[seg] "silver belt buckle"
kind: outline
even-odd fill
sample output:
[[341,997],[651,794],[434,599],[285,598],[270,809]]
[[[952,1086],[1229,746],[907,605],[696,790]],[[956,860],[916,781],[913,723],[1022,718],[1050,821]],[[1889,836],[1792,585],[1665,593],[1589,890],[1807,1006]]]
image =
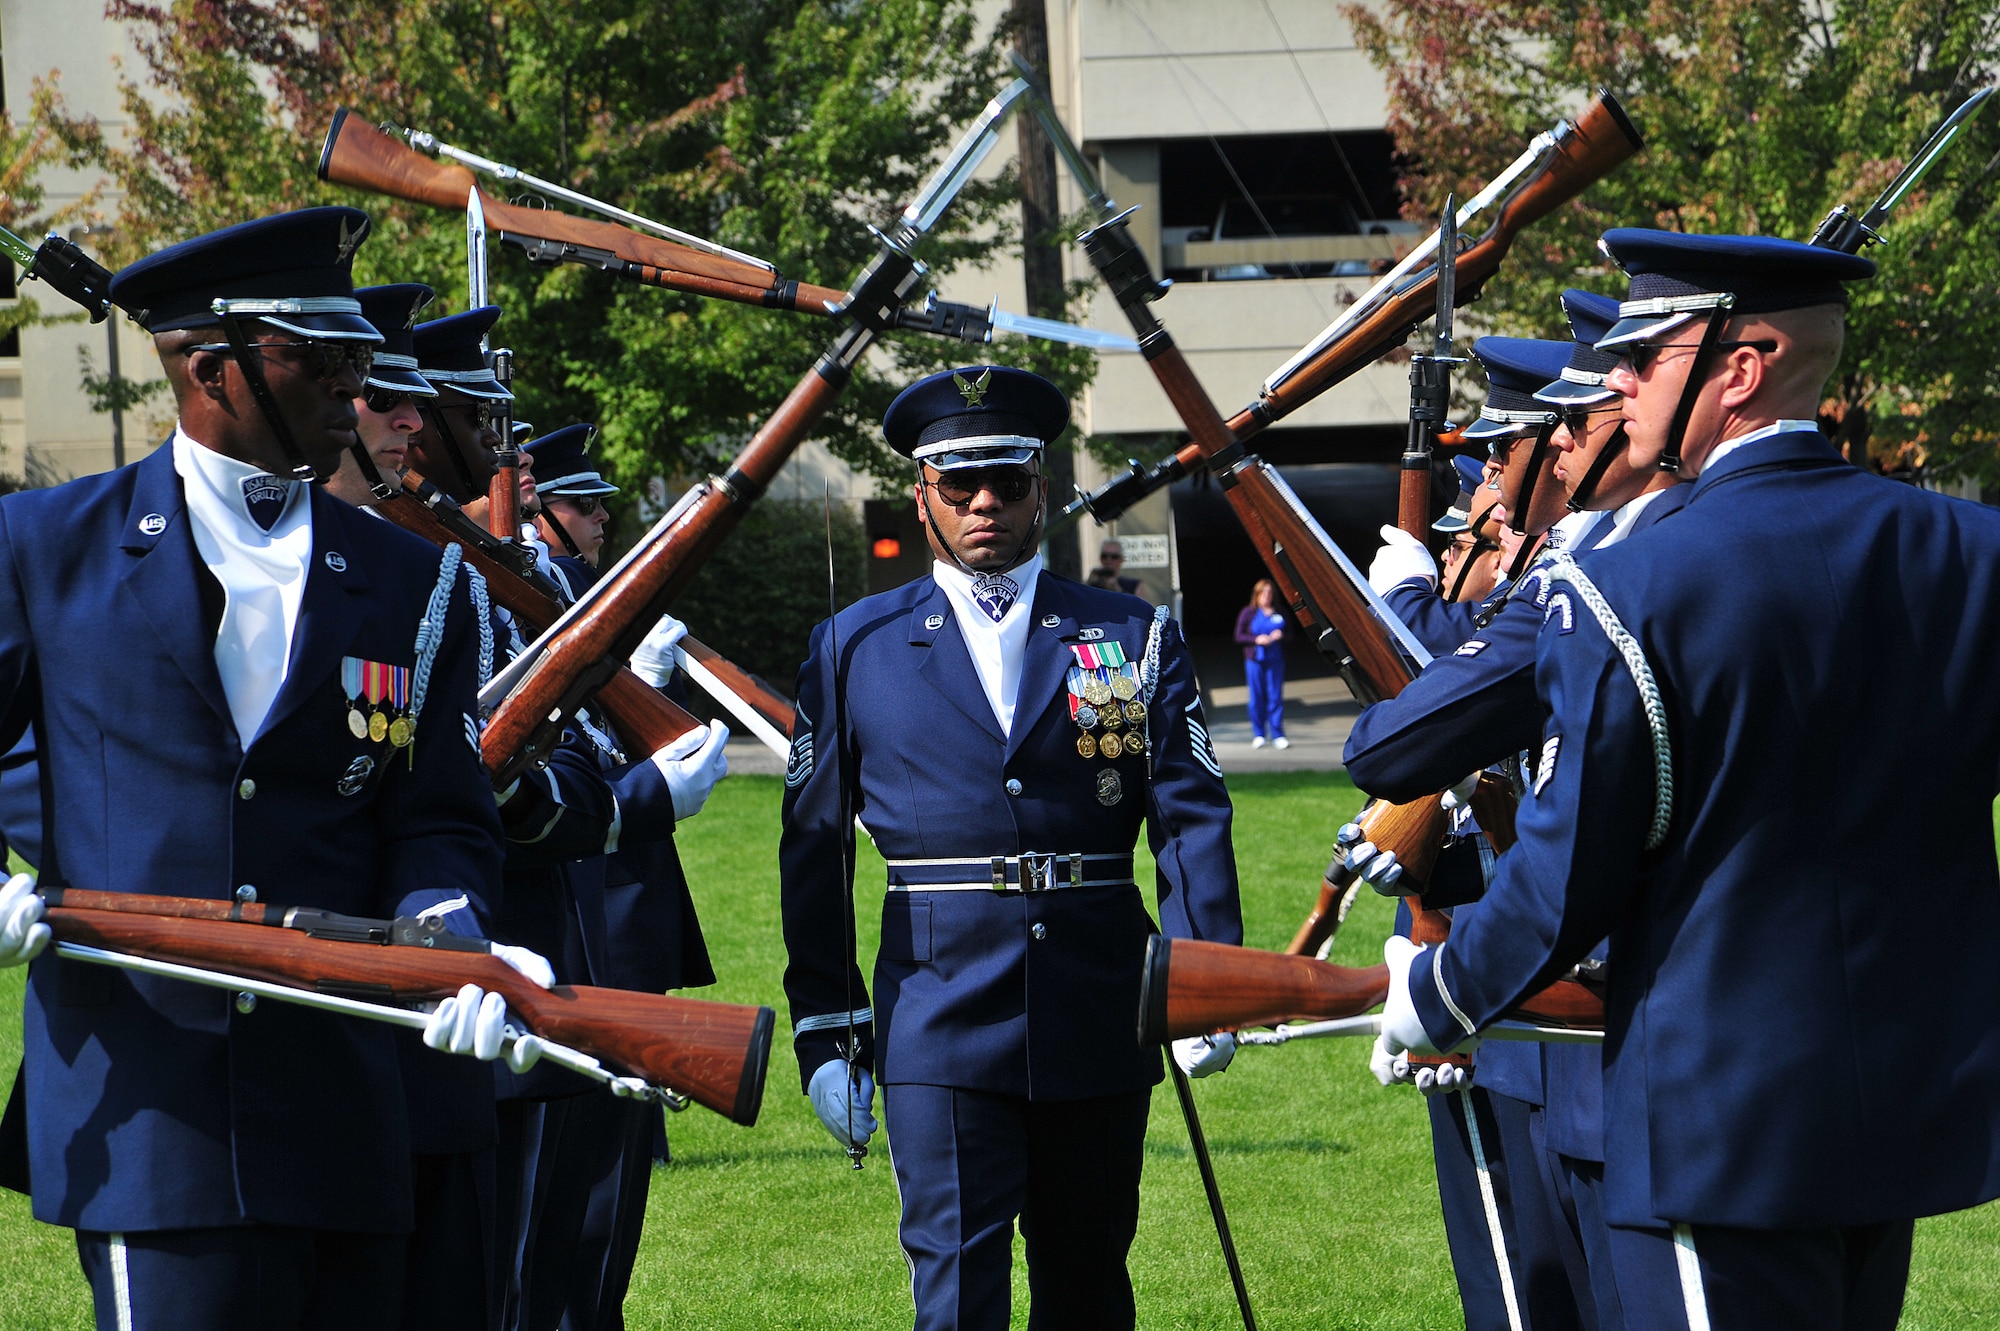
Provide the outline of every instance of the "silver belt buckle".
[[1025,854],[1019,857],[1021,882],[1023,893],[1043,892],[1056,887],[1055,872],[1056,857],[1052,854]]
[[1008,856],[994,856],[990,858],[991,890],[998,894],[1005,894],[1009,889],[1006,872]]

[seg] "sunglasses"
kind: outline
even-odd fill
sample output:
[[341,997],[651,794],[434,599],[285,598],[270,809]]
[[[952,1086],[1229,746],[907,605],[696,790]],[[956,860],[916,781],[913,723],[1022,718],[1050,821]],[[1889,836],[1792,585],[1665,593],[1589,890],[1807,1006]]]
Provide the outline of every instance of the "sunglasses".
[[1599,415],[1616,415],[1621,413],[1622,406],[1615,400],[1611,404],[1567,408],[1559,410],[1558,414],[1562,424],[1575,437],[1580,439],[1586,431],[1591,417]]
[[[1700,348],[1695,344],[1678,344],[1640,344],[1630,347],[1626,354],[1635,375],[1643,375],[1651,365],[1667,357],[1668,352],[1692,354]],[[1750,340],[1726,340],[1715,343],[1715,349],[1723,351],[1746,348],[1766,354],[1774,353],[1779,347],[1774,339],[1765,338]]]
[[594,516],[605,508],[599,497],[594,495],[584,496],[552,495],[550,498],[559,500],[572,507],[579,516],[587,517]]
[[[359,379],[365,380],[373,367],[376,351],[372,344],[359,342],[303,340],[279,342],[253,342],[248,344],[252,350],[263,353],[278,349],[300,350],[306,353],[301,359],[309,373],[323,381],[332,382],[349,370]],[[200,351],[233,352],[234,348],[227,342],[192,345],[183,349],[185,355]]]
[[1448,543],[1445,553],[1447,558],[1464,558],[1499,548],[1496,543],[1483,539],[1454,539]]
[[989,490],[1003,503],[1014,503],[1023,500],[1032,492],[1038,477],[1021,466],[972,469],[943,473],[934,481],[925,482],[946,502],[954,507],[968,506],[981,491]]
[[362,397],[365,406],[372,412],[378,414],[388,414],[404,403],[414,401],[415,395],[407,391],[370,386],[366,388]]
[[477,399],[469,401],[448,404],[438,403],[434,409],[439,410],[469,413],[477,430],[484,430],[495,421],[502,418],[504,413],[496,403],[486,400]]

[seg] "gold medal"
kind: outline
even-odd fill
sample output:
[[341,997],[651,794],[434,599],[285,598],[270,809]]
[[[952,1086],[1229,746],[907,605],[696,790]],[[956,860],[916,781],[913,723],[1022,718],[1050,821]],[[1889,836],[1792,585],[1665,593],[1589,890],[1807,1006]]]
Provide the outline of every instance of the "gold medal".
[[1098,749],[1104,758],[1116,760],[1123,751],[1123,742],[1117,733],[1108,733],[1099,740]]
[[1146,709],[1145,704],[1135,698],[1124,703],[1123,708],[1123,715],[1128,722],[1135,724],[1142,722],[1146,716]]
[[1124,736],[1123,744],[1124,750],[1127,754],[1137,757],[1144,756],[1147,750],[1147,745],[1144,737],[1139,731],[1131,731]]
[[348,727],[356,739],[367,739],[369,735],[369,729],[367,720],[358,708],[350,708],[348,716]]
[[1120,728],[1123,724],[1121,712],[1115,704],[1105,708],[1101,714],[1101,726],[1107,730],[1115,730]]
[[1097,755],[1098,747],[1096,739],[1089,733],[1080,734],[1076,742],[1077,751],[1082,758],[1087,759],[1093,758]]
[[370,740],[379,743],[385,739],[388,733],[389,724],[385,715],[379,710],[370,715],[367,725],[367,735]]
[[387,735],[390,743],[397,748],[407,747],[413,741],[414,729],[413,724],[406,718],[399,717],[387,726]]
[[1103,680],[1093,677],[1083,683],[1083,695],[1088,702],[1100,708],[1104,707],[1113,701],[1113,690]]
[[1135,699],[1138,693],[1138,685],[1129,677],[1121,673],[1112,677],[1109,687],[1114,696],[1121,701]]

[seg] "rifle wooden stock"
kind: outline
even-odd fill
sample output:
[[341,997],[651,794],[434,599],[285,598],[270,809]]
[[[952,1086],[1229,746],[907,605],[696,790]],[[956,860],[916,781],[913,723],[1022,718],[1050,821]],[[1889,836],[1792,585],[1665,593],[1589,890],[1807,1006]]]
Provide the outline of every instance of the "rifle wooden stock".
[[503,758],[502,773],[518,770],[522,755],[544,750],[551,732],[628,657],[659,615],[694,576],[704,559],[740,520],[747,506],[770,485],[784,464],[845,386],[845,375],[828,372],[824,360],[805,375],[739,455],[725,477],[710,480],[672,528],[640,548],[593,598],[534,672],[493,712],[482,745],[489,759]]
[[[621,274],[646,284],[708,297],[826,316],[846,302],[847,292],[786,280],[759,267],[644,234],[610,222],[581,218],[547,209],[505,203],[479,191],[488,231],[502,239],[517,238],[594,251],[612,258]],[[467,166],[433,160],[356,118],[344,107],[337,110],[322,151],[317,174],[322,180],[461,213],[478,180]]]
[[[461,544],[467,561],[482,572],[494,602],[520,618],[531,634],[541,632],[561,614],[561,605],[531,584],[464,531],[457,531],[419,498],[406,477],[405,491],[377,504],[375,510],[400,527],[438,545]],[[606,676],[595,696],[623,740],[638,753],[649,754],[703,723],[624,667]],[[490,775],[497,777],[509,757],[483,741],[482,752]]]
[[494,474],[489,484],[487,519],[487,529],[497,540],[510,541],[519,539],[521,523],[519,500],[519,451],[508,447],[498,454]]
[[[1367,841],[1383,851],[1393,851],[1404,868],[1405,881],[1420,892],[1427,883],[1448,828],[1448,819],[1436,795],[1402,804],[1373,799],[1355,819]],[[1322,882],[1318,902],[1284,952],[1290,955],[1313,956],[1340,925],[1336,907],[1359,875],[1349,868],[1343,855],[1336,853]]]
[[746,1126],[754,1124],[760,1108],[775,1018],[769,1008],[580,986],[538,987],[497,957],[481,952],[316,938],[294,928],[269,927],[285,907],[243,906],[240,919],[230,919],[235,903],[74,891],[54,892],[45,917],[58,941],[216,970],[306,991],[398,1004],[443,999],[469,983],[500,994],[537,1036],[570,1046],[653,1084],[668,1087]]
[[1407,460],[1399,473],[1399,497],[1397,527],[1427,544],[1430,539],[1431,478],[1427,453],[1420,468],[1409,464]]
[[1385,1002],[1389,988],[1388,967],[1347,968],[1305,957],[1157,935],[1149,941],[1140,1003],[1139,1038],[1146,1045],[1227,1029],[1269,1025],[1294,1018],[1327,1019],[1359,1015]]
[[[1306,957],[1155,935],[1150,941],[1142,983],[1139,1019],[1139,1041],[1147,1045],[1224,1030],[1273,1025],[1290,1020],[1328,1020],[1360,1015],[1386,1001],[1389,985],[1388,967],[1347,968]],[[1605,1021],[1602,998],[1582,984],[1559,980],[1526,1000],[1507,1016],[1570,1029],[1602,1029]]]

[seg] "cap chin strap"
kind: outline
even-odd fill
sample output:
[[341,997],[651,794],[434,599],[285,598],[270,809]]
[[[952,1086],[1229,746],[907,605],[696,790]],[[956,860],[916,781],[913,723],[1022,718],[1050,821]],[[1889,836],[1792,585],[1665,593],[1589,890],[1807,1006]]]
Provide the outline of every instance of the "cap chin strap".
[[349,445],[349,450],[372,494],[378,502],[385,502],[398,493],[399,488],[389,483],[376,466],[358,431],[356,430],[353,444]]
[[1569,511],[1573,513],[1585,510],[1611,464],[1629,445],[1629,436],[1622,420],[1604,446],[1598,457],[1594,459],[1566,504]]
[[[920,471],[920,500],[926,524],[932,532],[938,534],[938,544],[957,568],[968,576],[976,579],[985,575],[966,564],[939,531],[928,502],[930,486],[922,483]],[[994,572],[1004,572],[1024,562],[1027,552],[1039,543],[1040,534],[1045,523],[1046,511],[1046,492],[1038,505],[1035,522],[1009,562]],[[1046,478],[1038,475],[1036,479],[1046,488]]]
[[586,558],[580,548],[557,517],[549,503],[544,500],[539,516],[556,534],[570,557],[581,559]]
[[306,460],[283,417],[239,319],[225,308],[226,302],[218,300],[214,305],[233,356],[290,470],[292,479],[310,483],[325,480]]
[[1476,538],[1472,549],[1464,558],[1460,572],[1454,580],[1446,599],[1453,603],[1458,602],[1462,591],[1476,562],[1487,552],[1498,547],[1489,542]]
[[461,479],[464,490],[468,497],[466,502],[481,497],[479,487],[473,476],[468,460],[462,448],[436,404],[422,405],[418,409],[445,446],[447,455]]
[[1668,432],[1665,449],[1658,465],[1661,470],[1679,474],[1683,467],[1682,450],[1685,433],[1713,362],[1722,330],[1730,315],[1736,297],[1731,293],[1720,293],[1719,302],[1710,310],[1702,338],[1696,350],[1688,377],[1684,385]]
[[[1526,523],[1547,457],[1556,423],[1555,417],[1551,415],[1539,425],[1516,506],[1518,511],[1510,512],[1507,526],[1526,537]],[[1538,541],[1532,538],[1524,540],[1508,572],[1509,580],[1517,579],[1526,567]]]

